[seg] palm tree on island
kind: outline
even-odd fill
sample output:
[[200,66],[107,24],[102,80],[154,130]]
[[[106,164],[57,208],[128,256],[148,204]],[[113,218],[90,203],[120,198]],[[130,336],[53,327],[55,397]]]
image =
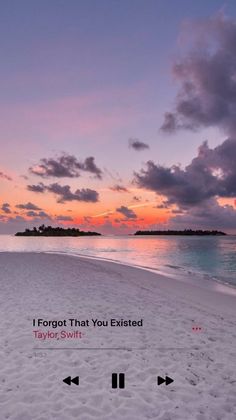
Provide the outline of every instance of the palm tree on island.
[[101,234],[96,232],[88,231],[81,231],[80,229],[76,228],[65,228],[59,227],[45,226],[44,224],[38,227],[38,229],[35,227],[31,230],[27,228],[24,232],[18,232],[14,235],[17,236],[100,236]]

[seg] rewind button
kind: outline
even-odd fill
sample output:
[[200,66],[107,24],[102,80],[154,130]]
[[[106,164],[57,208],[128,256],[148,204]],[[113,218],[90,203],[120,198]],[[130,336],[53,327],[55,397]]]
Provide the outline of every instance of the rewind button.
[[72,379],[71,376],[66,377],[64,380],[63,378],[63,382],[70,386],[71,384],[72,383],[78,386],[79,384],[79,376],[76,376],[76,377]]

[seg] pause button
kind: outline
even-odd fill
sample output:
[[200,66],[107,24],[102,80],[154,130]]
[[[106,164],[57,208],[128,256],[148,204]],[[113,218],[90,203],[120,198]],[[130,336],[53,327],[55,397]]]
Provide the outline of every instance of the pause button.
[[125,387],[125,374],[123,373],[118,373],[120,374],[114,373],[112,373],[112,388],[116,389],[117,388],[124,389]]

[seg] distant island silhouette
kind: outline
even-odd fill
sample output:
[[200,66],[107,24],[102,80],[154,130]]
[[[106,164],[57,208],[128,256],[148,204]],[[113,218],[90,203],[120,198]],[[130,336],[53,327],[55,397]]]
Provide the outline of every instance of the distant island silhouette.
[[183,230],[160,230],[142,231],[140,230],[134,233],[134,235],[170,235],[195,236],[215,236],[228,235],[224,232],[223,232],[215,230],[198,230],[187,229]]
[[38,229],[35,227],[31,230],[26,228],[24,232],[18,232],[14,235],[17,236],[52,236],[56,237],[57,236],[88,236],[98,236],[102,235],[100,233],[88,231],[89,232],[81,231],[80,229],[76,228],[68,228],[56,227],[41,225]]

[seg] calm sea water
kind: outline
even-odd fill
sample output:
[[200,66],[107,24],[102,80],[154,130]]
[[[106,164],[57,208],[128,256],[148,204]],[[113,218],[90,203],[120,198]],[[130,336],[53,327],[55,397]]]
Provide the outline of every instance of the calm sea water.
[[106,236],[98,237],[56,238],[16,237],[8,235],[0,235],[0,252],[5,251],[15,251],[26,252],[33,251],[56,252],[77,255],[83,255],[93,257],[102,258],[139,266],[146,267],[157,270],[165,274],[180,277],[191,273],[196,281],[201,278],[206,282],[212,279],[219,282],[225,283],[229,283],[236,286],[236,236],[212,237],[207,237],[161,236],[156,237],[152,236],[133,237],[129,236],[117,237],[110,237]]

